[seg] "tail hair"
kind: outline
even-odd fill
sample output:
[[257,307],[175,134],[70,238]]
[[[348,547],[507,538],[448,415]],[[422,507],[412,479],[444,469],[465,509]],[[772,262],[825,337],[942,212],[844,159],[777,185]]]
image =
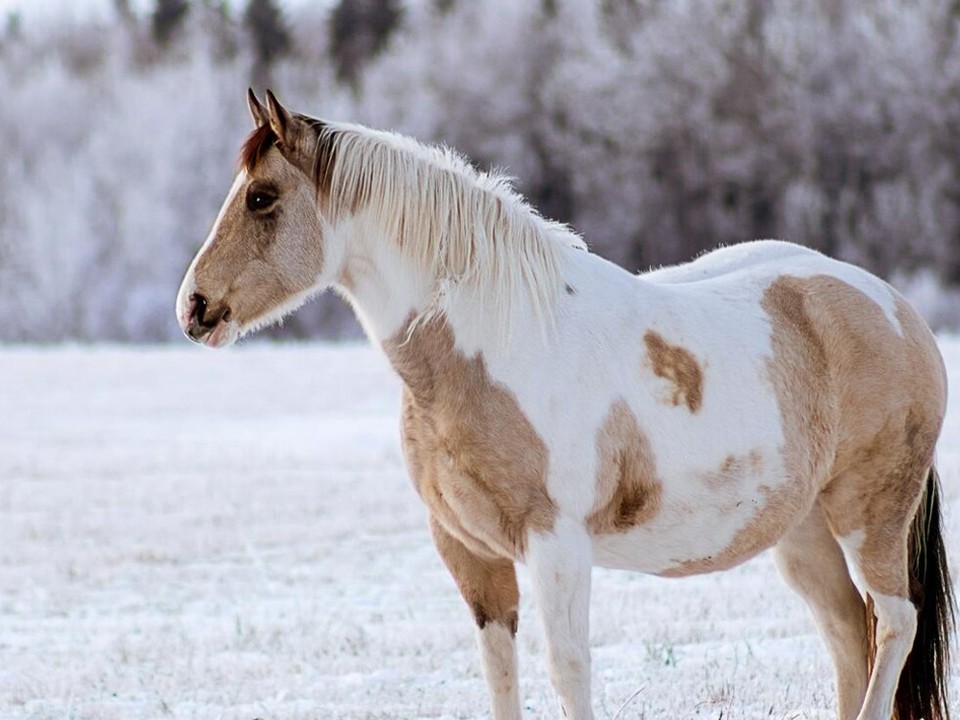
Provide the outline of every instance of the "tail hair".
[[[910,599],[918,610],[917,629],[912,648],[901,674],[894,702],[894,720],[950,720],[950,715],[947,679],[949,672],[951,634],[955,625],[956,608],[943,539],[939,475],[932,466],[928,472],[923,496],[909,534],[910,580]],[[872,599],[867,597],[867,639],[869,663],[871,668],[876,648],[876,628]]]

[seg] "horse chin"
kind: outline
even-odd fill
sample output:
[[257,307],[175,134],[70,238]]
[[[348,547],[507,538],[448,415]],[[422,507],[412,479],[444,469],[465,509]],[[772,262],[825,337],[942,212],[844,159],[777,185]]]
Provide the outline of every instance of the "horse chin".
[[238,338],[240,334],[235,323],[228,321],[220,323],[207,335],[202,339],[204,345],[211,348],[223,348],[232,345]]

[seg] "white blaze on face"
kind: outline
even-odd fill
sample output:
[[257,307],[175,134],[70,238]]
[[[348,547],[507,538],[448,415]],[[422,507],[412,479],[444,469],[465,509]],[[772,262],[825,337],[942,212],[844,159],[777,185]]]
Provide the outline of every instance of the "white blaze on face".
[[247,174],[246,169],[241,169],[236,178],[219,212],[207,237],[188,268],[180,287],[176,302],[176,315],[181,329],[186,332],[189,322],[190,298],[196,291],[195,279],[195,268],[199,259],[209,248],[217,234],[226,210],[231,206],[240,190],[246,184]]

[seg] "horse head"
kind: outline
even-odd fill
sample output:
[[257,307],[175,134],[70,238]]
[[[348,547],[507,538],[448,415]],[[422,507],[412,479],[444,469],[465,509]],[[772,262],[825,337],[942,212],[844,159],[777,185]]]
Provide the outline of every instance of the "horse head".
[[324,246],[326,224],[317,201],[316,162],[324,124],[286,110],[268,90],[265,108],[250,89],[247,100],[255,128],[242,147],[236,178],[207,238],[186,273],[177,298],[177,316],[182,329],[193,340],[215,348],[229,345],[246,333],[273,322],[292,311],[331,283],[335,273],[329,249]]

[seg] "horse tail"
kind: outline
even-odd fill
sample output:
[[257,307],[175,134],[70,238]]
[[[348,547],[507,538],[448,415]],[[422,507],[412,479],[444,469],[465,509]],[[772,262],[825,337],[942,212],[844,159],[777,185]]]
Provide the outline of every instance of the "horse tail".
[[[901,673],[894,703],[896,720],[950,720],[947,679],[950,654],[949,642],[955,619],[956,608],[943,540],[939,475],[932,466],[928,472],[920,505],[912,523],[908,540],[910,564],[910,599],[918,610],[917,629],[912,648]],[[867,640],[871,667],[876,648],[876,629],[872,600],[867,596]]]

